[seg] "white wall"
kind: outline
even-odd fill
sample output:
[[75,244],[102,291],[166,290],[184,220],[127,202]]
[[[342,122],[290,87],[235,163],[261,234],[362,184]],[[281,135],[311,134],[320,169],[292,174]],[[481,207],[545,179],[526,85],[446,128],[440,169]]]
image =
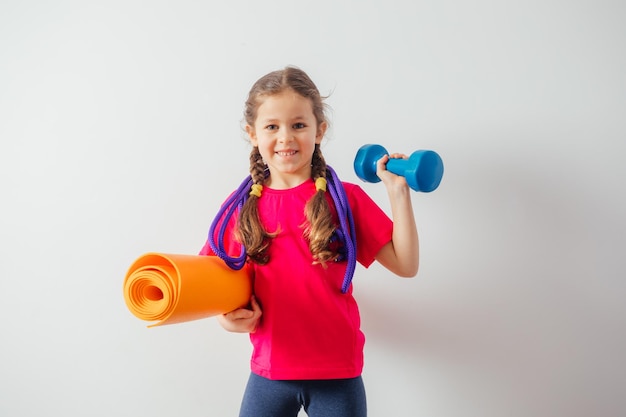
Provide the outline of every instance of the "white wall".
[[[625,6],[619,1],[343,1],[158,1],[56,2],[4,0],[0,4],[0,415],[10,417],[54,415],[75,416],[235,416],[248,372],[248,337],[224,332],[213,319],[151,329],[126,310],[120,286],[129,263],[146,251],[197,253],[220,202],[246,175],[248,148],[240,129],[242,104],[253,81],[268,71],[293,63],[309,72],[333,108],[333,128],[324,149],[329,162],[345,180],[359,182],[352,170],[353,155],[363,143],[381,143],[391,151],[438,150],[447,167],[440,189],[431,194],[414,194],[415,214],[421,234],[422,268],[416,280],[401,280],[377,266],[358,270],[355,280],[367,336],[365,373],[371,416],[410,415],[436,417],[616,416],[626,413],[625,265],[626,231],[624,194],[626,173],[622,151],[626,134]],[[383,185],[361,184],[387,210]]]

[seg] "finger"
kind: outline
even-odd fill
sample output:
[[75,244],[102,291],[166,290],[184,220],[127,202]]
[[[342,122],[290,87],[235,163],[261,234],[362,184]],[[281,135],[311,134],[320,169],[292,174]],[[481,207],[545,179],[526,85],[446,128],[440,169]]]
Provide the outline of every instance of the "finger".
[[262,311],[261,307],[256,299],[257,298],[253,296],[251,299],[251,304],[253,315],[256,318],[260,317],[262,315]]
[[260,310],[260,306],[255,296],[253,295],[250,300],[250,305],[252,309],[252,311],[255,311]]
[[377,170],[384,170],[386,169],[386,165],[389,159],[389,155],[386,154],[378,160],[376,166],[377,164]]
[[233,311],[226,314],[225,315],[226,318],[233,321],[235,320],[248,319],[254,316],[254,311],[242,308]]

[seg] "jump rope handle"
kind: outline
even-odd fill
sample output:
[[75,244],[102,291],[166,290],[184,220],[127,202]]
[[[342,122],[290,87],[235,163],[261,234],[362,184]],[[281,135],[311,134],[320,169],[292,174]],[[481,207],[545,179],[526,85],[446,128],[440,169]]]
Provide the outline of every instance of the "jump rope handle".
[[[411,154],[408,159],[391,158],[387,163],[387,170],[397,175],[405,177],[410,188],[415,191],[420,192],[430,192],[435,190],[440,184],[443,174],[444,169],[441,157],[435,152],[431,150],[417,150]],[[375,144],[368,144],[361,147],[357,153],[354,162],[354,169],[358,177],[365,182],[375,183],[381,181],[376,172],[376,164],[379,159],[388,154],[387,150],[383,146]]]

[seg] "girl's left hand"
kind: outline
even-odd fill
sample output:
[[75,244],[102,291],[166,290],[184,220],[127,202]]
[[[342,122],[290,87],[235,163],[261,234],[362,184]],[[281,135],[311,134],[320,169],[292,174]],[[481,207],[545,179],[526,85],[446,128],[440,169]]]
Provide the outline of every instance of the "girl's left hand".
[[397,188],[408,188],[408,184],[403,176],[397,175],[387,170],[386,166],[388,161],[391,159],[408,159],[407,155],[399,153],[392,153],[394,154],[385,155],[377,161],[376,168],[377,168],[376,173],[377,175],[389,190]]

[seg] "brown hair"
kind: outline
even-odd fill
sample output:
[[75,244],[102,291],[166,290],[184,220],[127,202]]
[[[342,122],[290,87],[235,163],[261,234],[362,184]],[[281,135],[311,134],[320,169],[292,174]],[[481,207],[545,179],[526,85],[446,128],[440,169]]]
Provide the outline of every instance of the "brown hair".
[[[314,83],[304,71],[294,67],[287,67],[281,70],[270,72],[255,82],[250,91],[245,104],[244,119],[248,125],[253,126],[263,97],[278,94],[289,89],[310,100],[318,128],[323,123],[327,123],[323,99]],[[329,249],[329,242],[336,228],[331,215],[331,210],[323,190],[318,190],[305,206],[305,214],[306,222],[303,226],[303,235],[309,242],[309,247],[315,262],[324,265],[328,261],[336,259],[339,254]],[[270,260],[267,252],[272,238],[280,232],[268,232],[262,225],[259,217],[257,205],[258,199],[257,195],[250,195],[240,212],[237,230],[238,238],[246,248],[249,260],[264,265]],[[250,173],[254,184],[264,185],[267,168],[257,148],[253,147],[250,156]],[[311,174],[314,181],[320,178],[326,178],[326,164],[319,145],[316,144],[311,163],[312,167]]]

